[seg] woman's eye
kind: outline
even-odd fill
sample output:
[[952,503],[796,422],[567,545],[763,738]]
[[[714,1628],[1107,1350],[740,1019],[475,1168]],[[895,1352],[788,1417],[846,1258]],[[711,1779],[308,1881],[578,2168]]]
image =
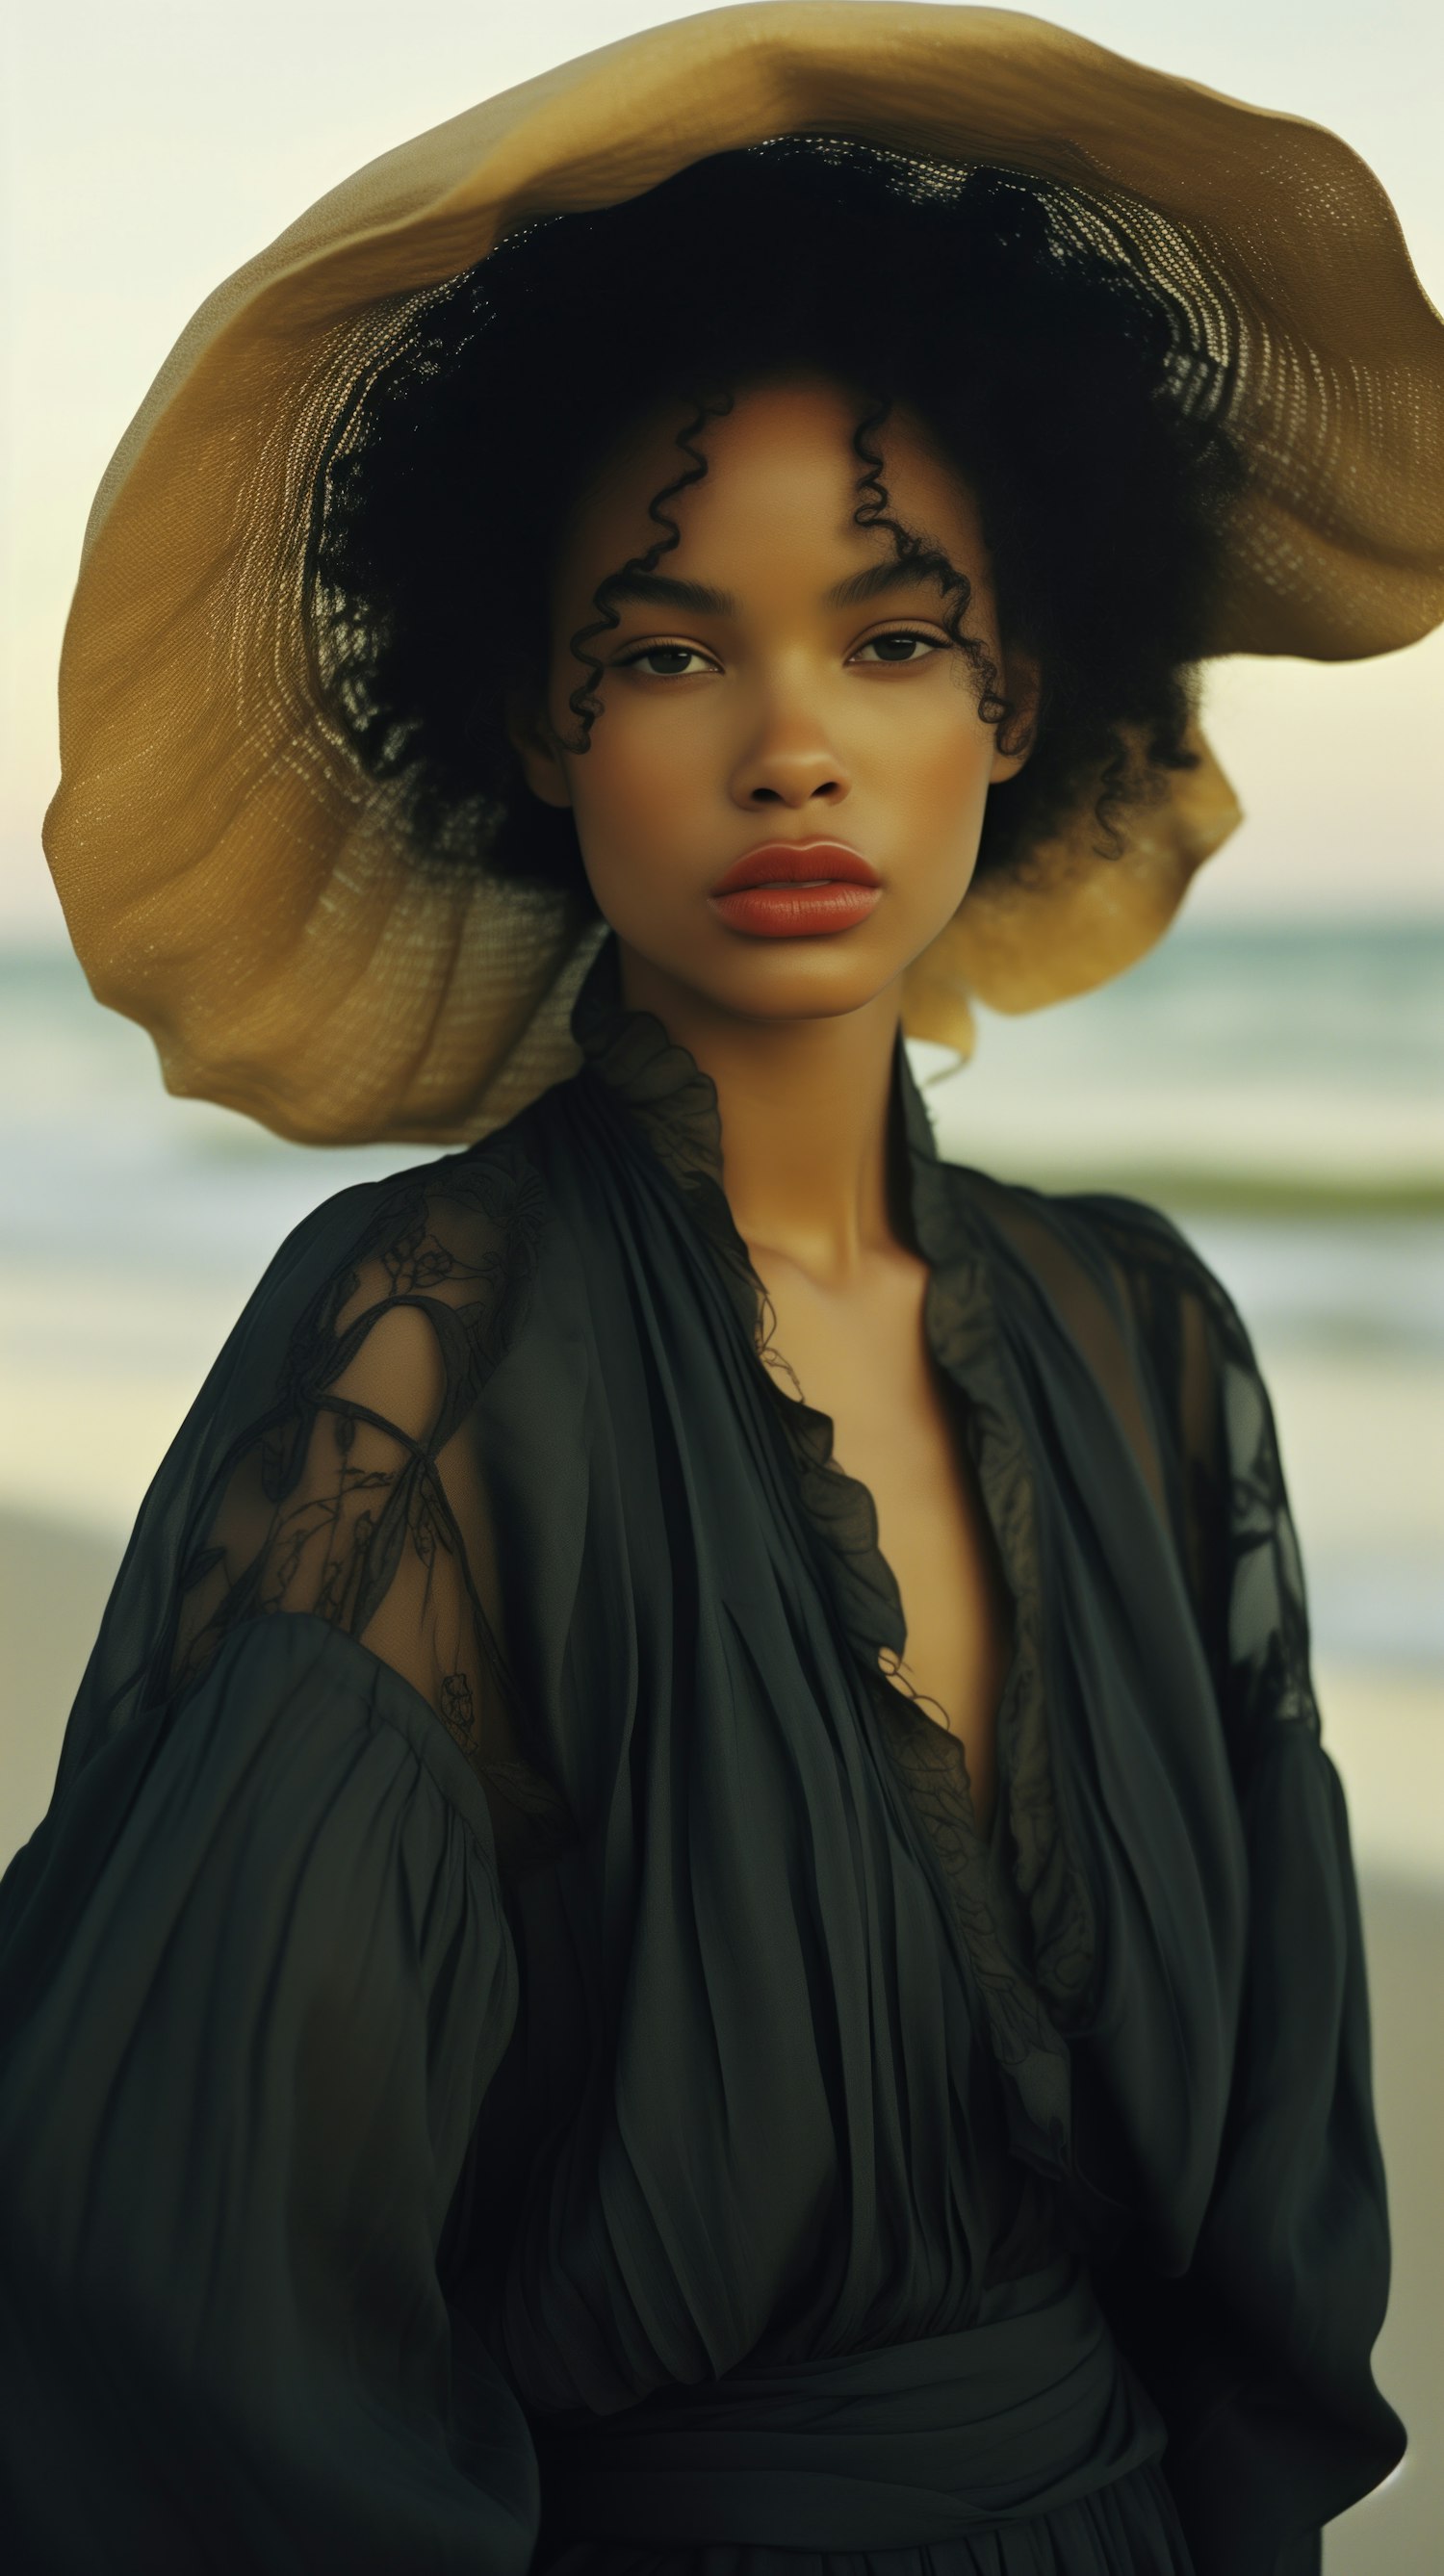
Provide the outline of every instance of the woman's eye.
[[860,659],[875,652],[880,662],[891,665],[906,665],[946,648],[938,638],[923,633],[910,631],[892,631],[869,639],[854,658]]
[[694,664],[702,668],[716,667],[696,648],[667,643],[642,648],[620,659],[620,667],[647,670],[651,676],[667,677],[692,676],[688,666]]

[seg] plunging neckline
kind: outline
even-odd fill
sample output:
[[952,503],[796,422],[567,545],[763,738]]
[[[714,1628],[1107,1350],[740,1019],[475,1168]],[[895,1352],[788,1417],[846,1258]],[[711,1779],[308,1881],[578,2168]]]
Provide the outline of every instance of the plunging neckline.
[[[979,1815],[966,1739],[940,1695],[915,1686],[896,1668],[905,1664],[911,1629],[896,1572],[881,1542],[877,1499],[866,1479],[845,1468],[835,1452],[836,1418],[806,1398],[800,1374],[785,1352],[769,1343],[762,1362],[787,1403],[806,1408],[826,1449],[825,1470],[854,1496],[856,1507],[873,1532],[871,1547],[879,1588],[897,1597],[900,1646],[878,1645],[877,1670],[895,1699],[949,1746],[979,1839],[991,1848],[1002,1803],[1000,1731],[1017,1653],[1018,1603],[1004,1573],[1003,1588],[1006,1599],[1007,1650],[997,1696],[987,1718],[992,1731],[993,1791],[985,1821]],[[927,1324],[927,1306],[933,1289],[933,1273],[929,1265],[923,1300],[924,1331],[934,1366],[939,1401],[946,1410],[945,1434],[953,1444],[965,1444],[966,1426],[955,1383],[938,1358]],[[973,1464],[973,1473],[995,1559],[1001,1569],[1001,1550]]]
[[[896,1039],[889,1121],[905,1156],[905,1184],[900,1194],[914,1249],[928,1268],[922,1320],[927,1344],[941,1379],[959,1401],[958,1435],[966,1440],[1009,1605],[1009,1651],[994,1715],[994,1795],[986,1823],[979,1816],[962,1738],[927,1715],[896,1669],[905,1659],[907,1631],[900,1586],[881,1544],[879,1514],[871,1488],[836,1459],[834,1418],[810,1402],[772,1338],[774,1310],[725,1195],[721,1108],[715,1082],[657,1016],[622,1002],[615,936],[608,935],[592,963],[573,1009],[572,1030],[592,1067],[627,1106],[682,1189],[717,1255],[773,1410],[779,1411],[798,1468],[802,1502],[814,1527],[845,1570],[868,1677],[907,1730],[923,1729],[928,1771],[945,1764],[970,1839],[993,1873],[1003,1869],[1012,1813],[1012,1740],[1016,1716],[1036,1683],[1039,1606],[1030,1576],[1037,1551],[1020,1543],[1023,1523],[1031,1529],[1031,1480],[1018,1443],[1004,1462],[982,1427],[977,1362],[992,1349],[992,1316],[979,1245],[961,1240],[954,1209],[937,1185],[941,1175],[931,1124],[911,1076],[901,1030]],[[799,1388],[793,1396],[777,1381],[779,1360]],[[1004,1418],[994,1393],[993,1420]]]

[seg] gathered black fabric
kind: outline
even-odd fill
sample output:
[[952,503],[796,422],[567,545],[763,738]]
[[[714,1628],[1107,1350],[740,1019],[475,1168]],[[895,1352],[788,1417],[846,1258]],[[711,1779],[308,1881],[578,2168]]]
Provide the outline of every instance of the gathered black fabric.
[[332,1197],[283,1245],[239,1320],[145,1502],[70,1721],[51,1812],[0,1883],[0,2317],[4,2494],[21,2566],[59,2576],[479,2576],[1307,2576],[1323,2525],[1395,2465],[1404,2435],[1369,2371],[1389,2274],[1361,1939],[1344,1801],[1310,1692],[1303,1592],[1266,1395],[1229,1300],[1167,1220],[1124,1199],[1049,1197],[941,1163],[900,1042],[894,1104],[935,1359],[975,1465],[1014,1608],[993,1820],[979,1830],[961,1748],[901,1687],[901,1610],[868,1493],[831,1458],[831,1424],[788,1385],[724,1190],[716,1090],[654,1018],[622,1009],[609,939],[575,1006],[584,1066],[480,1146]]

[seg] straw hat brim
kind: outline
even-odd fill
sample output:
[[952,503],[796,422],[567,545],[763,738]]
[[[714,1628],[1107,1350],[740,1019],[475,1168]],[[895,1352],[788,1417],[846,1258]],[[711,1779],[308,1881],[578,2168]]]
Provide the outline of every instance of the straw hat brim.
[[[467,1141],[501,1122],[578,1061],[567,1017],[602,930],[555,892],[417,866],[385,794],[363,775],[318,699],[303,640],[299,597],[310,477],[357,372],[383,347],[399,302],[471,266],[524,219],[621,202],[704,156],[789,133],[828,132],[951,163],[994,162],[1069,185],[1105,208],[1110,230],[1180,294],[1232,375],[1228,424],[1247,461],[1211,650],[1348,659],[1407,645],[1444,617],[1444,327],[1418,285],[1390,202],[1368,168],[1333,134],[1133,63],[1047,23],[1008,12],[883,0],[779,0],[692,17],[613,44],[470,110],[365,166],[210,296],[182,335],[118,448],[94,502],[61,662],[61,780],[43,834],[72,937],[96,995],[152,1031],[171,1090],[221,1101],[304,1141]],[[1022,881],[983,879],[906,982],[907,1028],[968,1051],[970,994],[1005,1009],[1030,1009],[1120,972],[1167,928],[1193,870],[1238,820],[1231,793],[1207,753],[1163,800],[1140,810],[1121,860],[1096,858],[1091,824],[1035,853]]]

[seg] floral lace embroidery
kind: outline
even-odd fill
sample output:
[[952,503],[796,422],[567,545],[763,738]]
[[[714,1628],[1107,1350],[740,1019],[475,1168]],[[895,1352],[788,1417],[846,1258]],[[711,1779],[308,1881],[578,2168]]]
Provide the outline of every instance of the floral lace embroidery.
[[1166,1447],[1185,1464],[1177,1506],[1179,1544],[1192,1573],[1194,1594],[1226,1724],[1236,1738],[1270,1722],[1297,1724],[1319,1737],[1321,1724],[1310,1676],[1310,1637],[1302,1563],[1287,1496],[1273,1411],[1245,1328],[1229,1296],[1162,1214],[1136,1203],[1099,1196],[1072,1202],[1087,1211],[1128,1280],[1131,1298],[1147,1323],[1146,1339],[1169,1436]]
[[[532,1865],[574,1834],[561,1793],[521,1751],[522,1715],[498,1632],[498,1603],[484,1599],[475,1556],[459,1525],[447,1450],[527,1319],[545,1210],[539,1177],[512,1144],[498,1141],[381,1185],[344,1268],[327,1278],[291,1326],[270,1406],[221,1457],[196,1517],[203,1536],[185,1560],[163,1687],[182,1689],[208,1665],[226,1634],[251,1617],[301,1610],[368,1642],[425,1696],[486,1789],[503,1871]],[[406,1597],[398,1636],[381,1633],[393,1596]]]

